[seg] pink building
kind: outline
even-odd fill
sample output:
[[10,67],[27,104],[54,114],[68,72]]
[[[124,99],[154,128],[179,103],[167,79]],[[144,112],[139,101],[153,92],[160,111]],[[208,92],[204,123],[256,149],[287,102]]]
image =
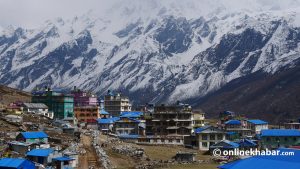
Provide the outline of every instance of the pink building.
[[74,96],[74,107],[84,106],[88,106],[97,105],[97,97],[94,95],[90,93],[85,92],[78,89],[77,90],[75,86],[74,89],[72,92],[72,93]]

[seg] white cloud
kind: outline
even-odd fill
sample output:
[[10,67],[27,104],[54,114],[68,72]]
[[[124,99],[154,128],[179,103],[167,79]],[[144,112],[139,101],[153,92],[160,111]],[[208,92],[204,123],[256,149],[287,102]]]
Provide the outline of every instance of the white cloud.
[[[99,16],[103,15],[110,16],[117,12],[121,13],[127,10],[126,12],[130,13],[130,10],[139,10],[141,15],[153,15],[154,8],[160,8],[164,6],[175,11],[180,12],[183,16],[190,17],[195,17],[189,15],[202,15],[207,14],[213,10],[219,9],[224,10],[239,10],[243,9],[250,10],[279,10],[298,7],[300,6],[300,0],[0,0],[0,25],[4,26],[11,25],[30,27],[35,27],[42,23],[46,20],[61,17],[65,19],[84,14],[91,10],[95,11]],[[117,11],[122,9],[124,11]],[[108,9],[114,9],[109,11]]]

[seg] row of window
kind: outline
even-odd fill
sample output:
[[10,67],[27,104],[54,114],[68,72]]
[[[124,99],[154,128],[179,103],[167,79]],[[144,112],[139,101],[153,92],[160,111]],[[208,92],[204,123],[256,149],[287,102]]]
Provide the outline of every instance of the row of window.
[[276,137],[266,137],[266,141],[277,141],[275,142],[282,141],[286,141],[284,142],[291,141],[297,141],[297,137],[280,137],[282,138]]
[[223,135],[221,134],[202,134],[202,140],[208,140],[208,136],[209,138],[209,140],[222,140],[223,139]]

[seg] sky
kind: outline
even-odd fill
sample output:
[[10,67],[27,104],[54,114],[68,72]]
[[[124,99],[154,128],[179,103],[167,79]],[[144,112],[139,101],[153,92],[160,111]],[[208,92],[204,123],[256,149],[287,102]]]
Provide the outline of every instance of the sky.
[[72,18],[76,16],[81,16],[91,10],[96,11],[97,15],[101,16],[104,15],[108,16],[115,11],[109,9],[119,9],[114,7],[126,6],[129,10],[133,5],[140,9],[142,6],[141,13],[149,11],[151,12],[152,8],[156,8],[162,6],[173,8],[174,4],[180,7],[184,6],[183,14],[188,16],[189,10],[198,11],[200,16],[204,12],[208,12],[215,7],[226,8],[229,10],[248,8],[259,10],[265,10],[266,8],[274,10],[279,10],[283,8],[291,8],[300,6],[300,0],[0,0],[0,26],[4,27],[10,25],[23,26],[29,28],[33,28],[38,26],[47,20],[59,17],[66,19]]

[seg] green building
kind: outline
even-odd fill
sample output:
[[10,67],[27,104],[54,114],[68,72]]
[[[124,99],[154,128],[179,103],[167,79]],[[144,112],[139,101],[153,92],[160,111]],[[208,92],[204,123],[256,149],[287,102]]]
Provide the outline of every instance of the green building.
[[266,130],[262,130],[261,133],[261,148],[266,149],[276,149],[280,147],[288,147],[293,146],[300,145],[300,130],[290,129],[270,129]]
[[54,114],[54,118],[63,119],[63,118],[72,117],[74,116],[74,99],[73,95],[68,95],[50,90],[50,89],[45,90],[47,91],[34,91],[32,94],[32,102],[35,103],[43,103],[47,105],[49,109],[50,112],[51,110]]

